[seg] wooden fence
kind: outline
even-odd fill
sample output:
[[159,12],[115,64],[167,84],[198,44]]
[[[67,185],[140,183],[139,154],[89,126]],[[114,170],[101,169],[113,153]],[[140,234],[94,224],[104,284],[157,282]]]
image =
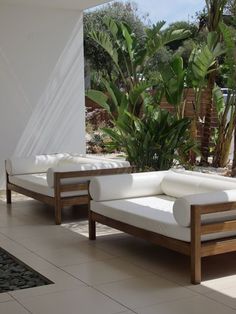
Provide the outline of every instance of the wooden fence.
[[[98,127],[103,123],[109,123],[110,119],[109,115],[106,111],[101,109],[101,107],[88,98],[86,97],[85,101],[86,105],[87,119],[94,127]],[[185,97],[186,97],[185,111],[184,113],[186,117],[190,117],[190,118],[194,116],[194,93],[193,89],[186,89],[186,93]],[[203,120],[206,113],[206,101],[209,97],[210,90],[206,90],[202,93],[201,105],[201,109],[200,116]],[[217,127],[218,126],[218,122],[216,110],[214,108],[212,116],[211,127],[212,129]],[[173,111],[173,106],[168,103],[164,98],[161,103],[161,108],[166,109],[171,112]]]

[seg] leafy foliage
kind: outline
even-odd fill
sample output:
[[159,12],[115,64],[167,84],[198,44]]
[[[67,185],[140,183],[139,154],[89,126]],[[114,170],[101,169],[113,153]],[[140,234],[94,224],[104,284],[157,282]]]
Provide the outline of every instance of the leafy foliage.
[[161,77],[165,91],[165,95],[168,102],[170,104],[174,106],[177,117],[181,118],[183,109],[182,107],[183,103],[183,96],[185,79],[186,75],[186,71],[184,68],[183,63],[183,59],[179,56],[177,55],[172,58],[173,59],[169,62],[169,66],[160,69]]
[[[231,28],[223,23],[219,25],[226,48],[226,55],[224,61],[228,66],[228,70],[225,72],[226,78],[226,85],[228,88],[228,93],[225,101],[222,93],[216,86],[215,90],[214,95],[216,107],[218,115],[219,123],[218,135],[214,152],[213,165],[217,167],[224,167],[228,162],[229,154],[231,143],[233,137],[233,133],[236,127],[236,61],[235,52],[236,48],[235,43],[234,33]],[[236,153],[235,156],[236,159]]]
[[132,31],[137,39],[137,40],[141,45],[145,30],[145,18],[140,18],[137,12],[137,7],[134,3],[128,2],[124,3],[116,1],[110,4],[105,5],[101,8],[95,10],[91,10],[84,13],[84,47],[85,59],[89,62],[91,66],[91,70],[104,73],[105,71],[109,74],[112,73],[114,66],[110,58],[100,45],[95,42],[88,34],[94,30],[98,30],[105,31],[106,27],[104,23],[104,18],[108,17],[113,19],[117,22],[122,21],[128,24],[132,29]]
[[[142,45],[140,45],[129,26],[122,22],[117,22],[114,20],[106,17],[104,21],[107,32],[97,31],[90,32],[90,36],[95,42],[101,46],[113,62],[117,77],[117,81],[109,80],[103,80],[103,85],[109,97],[108,102],[105,104],[98,99],[98,103],[104,107],[110,106],[110,111],[116,113],[120,110],[118,107],[125,109],[139,117],[144,104],[144,95],[147,89],[153,86],[154,82],[144,77],[145,69],[146,66],[153,55],[167,44],[173,41],[185,38],[189,35],[189,32],[185,30],[161,30],[165,22],[159,22],[150,29],[148,29]],[[91,92],[88,92],[88,97],[90,97]]]
[[[182,58],[178,56],[171,58],[169,67],[161,69],[155,80],[147,79],[144,75],[146,66],[156,53],[171,42],[185,38],[190,35],[189,31],[173,29],[161,30],[165,22],[160,22],[147,30],[143,45],[140,46],[128,25],[106,18],[105,22],[107,30],[105,35],[101,32],[91,32],[90,36],[103,48],[113,61],[115,70],[119,79],[118,81],[103,79],[104,97],[101,92],[87,90],[87,96],[95,101],[102,107],[110,113],[114,127],[103,129],[112,140],[109,145],[110,149],[122,149],[131,163],[137,166],[138,170],[153,169],[167,169],[173,165],[174,160],[183,159],[194,146],[189,140],[190,135],[188,131],[190,120],[182,117],[179,110],[184,88],[185,72]],[[167,97],[171,104],[175,106],[176,115],[159,109],[159,104],[165,92]],[[156,94],[152,95],[149,91],[157,83],[159,88]]]
[[[151,105],[146,107],[144,115],[140,118],[127,111],[123,112],[122,117],[118,117],[114,124],[114,129],[108,128],[103,129],[106,134],[112,139],[108,145],[111,150],[119,149],[126,153],[128,159],[132,165],[135,165],[138,171],[153,170],[163,170],[168,169],[186,153],[195,146],[189,140],[188,130],[190,122],[189,118],[178,119],[166,110],[162,110],[157,107]],[[180,150],[182,154],[178,154]]]

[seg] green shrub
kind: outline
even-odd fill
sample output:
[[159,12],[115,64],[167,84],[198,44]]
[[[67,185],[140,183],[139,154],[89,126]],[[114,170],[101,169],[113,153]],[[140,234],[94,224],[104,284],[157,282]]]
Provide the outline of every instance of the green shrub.
[[148,105],[142,117],[140,118],[126,111],[114,122],[114,128],[104,128],[103,131],[110,136],[111,141],[107,144],[111,150],[121,150],[127,155],[127,159],[132,165],[136,166],[137,171],[158,170],[165,170],[170,168],[175,162],[182,161],[184,155],[195,146],[190,142],[188,130],[191,121],[188,118],[178,119],[173,115],[167,111],[154,106]]

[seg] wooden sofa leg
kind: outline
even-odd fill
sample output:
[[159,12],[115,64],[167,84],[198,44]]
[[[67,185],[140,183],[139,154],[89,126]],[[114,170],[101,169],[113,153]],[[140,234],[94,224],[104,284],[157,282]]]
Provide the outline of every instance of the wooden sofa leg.
[[201,217],[198,208],[193,205],[191,207],[191,283],[194,284],[200,284],[201,282]]
[[61,200],[60,183],[60,173],[55,172],[54,175],[54,188],[55,206],[55,221],[56,225],[60,225],[61,223],[61,215],[62,207]]
[[55,207],[55,221],[56,225],[60,225],[61,223],[61,206],[59,202],[56,202]]
[[7,204],[11,204],[12,202],[12,194],[11,190],[7,188],[6,191],[6,198]]
[[89,223],[89,239],[92,240],[96,240],[96,221],[92,219],[92,216],[90,211],[89,210],[89,215],[88,219]]
[[9,180],[9,176],[6,170],[6,200],[7,204],[11,204],[12,202],[12,193],[10,189],[8,187]]
[[194,284],[200,284],[201,282],[201,259],[200,255],[198,258],[196,255],[191,255],[191,283]]

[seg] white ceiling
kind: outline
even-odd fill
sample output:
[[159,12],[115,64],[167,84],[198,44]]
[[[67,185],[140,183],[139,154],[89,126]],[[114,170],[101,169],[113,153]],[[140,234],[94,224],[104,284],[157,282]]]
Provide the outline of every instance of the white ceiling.
[[44,6],[54,8],[68,9],[77,10],[83,10],[111,1],[107,0],[0,0],[0,4],[2,3],[17,4],[21,4],[39,6]]

